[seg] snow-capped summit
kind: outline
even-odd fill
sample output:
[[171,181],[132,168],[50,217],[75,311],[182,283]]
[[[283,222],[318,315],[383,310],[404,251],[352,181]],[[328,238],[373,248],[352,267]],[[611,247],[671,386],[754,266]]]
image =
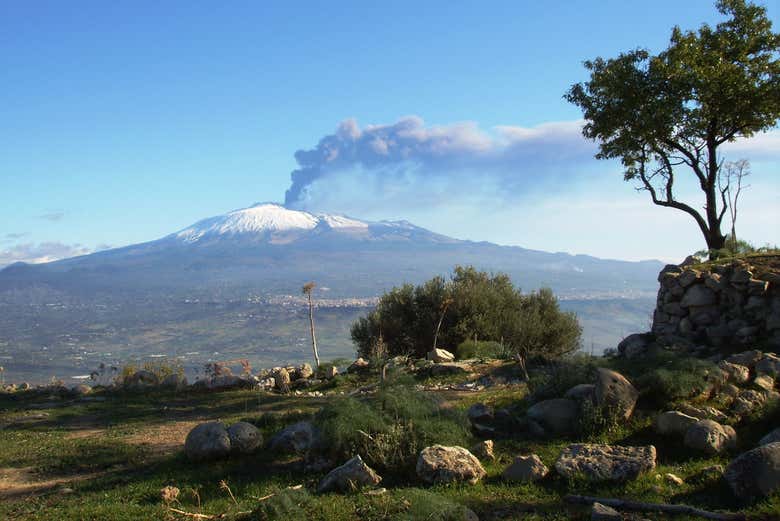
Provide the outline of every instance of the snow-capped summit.
[[325,226],[329,228],[352,229],[368,229],[368,223],[349,218],[341,215],[325,214],[314,214],[303,211],[292,210],[275,203],[260,203],[247,208],[232,211],[226,214],[205,219],[200,221],[189,227],[174,234],[175,237],[186,242],[196,242],[205,237],[226,236],[245,234],[276,234],[288,232],[292,233],[313,230],[319,226]]

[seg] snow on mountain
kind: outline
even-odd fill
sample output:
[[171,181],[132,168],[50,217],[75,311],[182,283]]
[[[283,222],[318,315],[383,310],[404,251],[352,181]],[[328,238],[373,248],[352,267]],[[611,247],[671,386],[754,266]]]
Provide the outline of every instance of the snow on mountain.
[[196,242],[205,237],[271,233],[300,232],[314,229],[323,225],[335,229],[368,229],[368,223],[333,214],[312,214],[307,212],[292,210],[273,203],[262,203],[246,208],[233,211],[226,214],[202,220],[189,227],[174,234],[176,238],[191,243]]

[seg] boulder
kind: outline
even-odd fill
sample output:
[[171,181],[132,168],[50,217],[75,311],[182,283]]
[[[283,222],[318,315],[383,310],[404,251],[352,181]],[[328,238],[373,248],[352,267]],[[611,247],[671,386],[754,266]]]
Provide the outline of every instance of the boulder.
[[591,521],[622,521],[623,517],[618,511],[611,507],[594,501],[591,508]]
[[730,408],[732,412],[738,415],[744,415],[749,413],[758,407],[770,400],[777,399],[778,396],[776,392],[758,391],[750,389],[741,391],[736,397],[732,403]]
[[780,442],[780,426],[768,433],[768,434],[761,438],[758,444],[759,446],[766,445],[772,443]]
[[212,379],[207,382],[207,388],[213,390],[224,390],[241,388],[248,386],[248,381],[239,376],[226,374],[213,377]]
[[549,470],[537,455],[533,454],[529,456],[517,456],[512,463],[503,471],[502,476],[505,480],[525,483],[537,481],[544,478],[549,472]]
[[159,385],[159,378],[152,372],[145,370],[139,370],[125,380],[124,385],[130,388],[138,389],[156,386]]
[[314,372],[310,364],[305,363],[295,368],[291,375],[290,375],[292,380],[296,380],[307,379],[313,376]]
[[269,442],[269,449],[282,452],[303,452],[307,451],[313,447],[317,438],[317,434],[315,428],[310,422],[302,421],[289,426],[274,435]]
[[722,360],[718,363],[718,367],[724,371],[728,375],[728,379],[737,384],[739,384],[747,382],[749,378],[749,368],[742,365],[731,363],[725,360]]
[[700,279],[701,273],[694,270],[683,270],[683,271],[678,278],[678,282],[683,288],[687,288]]
[[92,388],[85,384],[77,384],[70,389],[72,393],[77,396],[84,396],[89,394],[92,392]]
[[586,400],[595,401],[595,384],[578,384],[569,389],[564,395],[564,398],[578,401],[579,402]]
[[730,363],[744,366],[752,369],[764,356],[763,352],[756,350],[750,350],[729,356],[725,360]]
[[367,361],[362,358],[359,358],[351,364],[346,369],[347,373],[358,373],[364,371],[368,369],[370,365],[368,361]]
[[578,475],[584,475],[589,481],[601,481],[622,482],[635,479],[642,473],[654,469],[656,465],[656,450],[654,446],[617,446],[593,444],[572,444],[563,450],[555,464],[556,471],[561,475],[568,478],[573,478]]
[[689,287],[686,291],[681,301],[681,306],[685,308],[706,306],[710,306],[717,303],[717,296],[713,290],[702,284],[697,284]]
[[540,401],[529,408],[526,413],[527,417],[541,424],[545,431],[555,434],[565,434],[573,432],[575,430],[580,410],[579,405],[576,401],[568,399],[559,398]]
[[225,426],[222,422],[210,422],[197,425],[188,434],[185,441],[185,451],[186,455],[190,460],[197,461],[215,459],[221,458],[227,456],[231,450],[231,444],[229,435]]
[[478,403],[473,405],[468,409],[467,414],[469,421],[473,424],[479,423],[483,424],[492,422],[494,418],[494,408],[482,403]]
[[760,446],[742,454],[733,460],[726,468],[724,476],[735,495],[744,500],[749,500],[766,496],[780,488],[780,441]]
[[262,443],[262,435],[258,429],[252,424],[245,422],[237,422],[229,427],[227,431],[230,442],[230,447],[232,452],[237,453],[246,454],[254,452]]
[[624,377],[617,372],[602,368],[599,368],[597,372],[594,394],[598,405],[616,413],[620,416],[627,419],[631,416],[637,401],[639,394],[635,387]]
[[481,460],[495,460],[494,447],[494,442],[491,440],[484,440],[479,442],[472,446],[470,450],[475,456]]
[[291,378],[289,373],[286,368],[276,368],[272,373],[272,377],[275,383],[276,389],[284,392],[288,392],[291,381]]
[[365,463],[359,455],[357,455],[342,465],[329,472],[319,483],[316,491],[320,493],[332,491],[349,492],[365,487],[371,487],[377,485],[382,479],[378,474]]
[[455,355],[448,351],[440,348],[435,348],[427,354],[427,359],[432,361],[436,363],[440,363],[451,362],[455,361]]
[[326,380],[330,380],[334,378],[339,375],[339,371],[337,366],[330,365],[322,369],[323,373],[323,376]]
[[186,377],[178,373],[172,373],[164,378],[160,386],[170,389],[178,390],[182,389],[186,387],[188,383]]
[[684,436],[688,429],[700,420],[696,418],[679,411],[668,411],[658,415],[655,424],[655,429],[657,433],[664,435],[679,435]]
[[764,357],[755,364],[755,371],[757,375],[766,375],[776,379],[780,372],[780,357],[768,352]]
[[724,421],[728,419],[727,415],[718,410],[713,407],[709,406],[696,407],[686,403],[679,405],[679,411],[698,420],[709,419],[719,421]]
[[736,433],[732,427],[722,425],[712,420],[700,420],[700,421],[689,427],[685,434],[684,443],[687,447],[704,452],[708,454],[717,454],[736,446]]
[[636,333],[626,337],[618,344],[617,348],[619,353],[627,358],[633,358],[641,355],[645,353],[650,345],[655,339],[655,335],[651,333]]
[[773,391],[775,384],[775,379],[772,377],[766,374],[757,376],[754,380],[753,384],[758,387],[765,391]]
[[476,483],[487,474],[478,459],[465,448],[454,446],[433,445],[425,448],[420,453],[416,467],[417,475],[425,482],[429,484],[442,484],[458,482]]

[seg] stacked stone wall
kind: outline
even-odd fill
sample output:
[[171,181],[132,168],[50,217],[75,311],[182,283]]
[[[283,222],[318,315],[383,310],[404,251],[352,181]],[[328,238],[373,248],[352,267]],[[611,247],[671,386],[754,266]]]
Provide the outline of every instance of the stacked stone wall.
[[744,262],[737,262],[727,265],[713,265],[701,270],[691,266],[667,265],[658,276],[660,287],[653,319],[652,331],[659,338],[683,338],[695,344],[718,347],[727,346],[739,347],[760,343],[773,348],[780,348],[780,273],[777,269],[756,267]]

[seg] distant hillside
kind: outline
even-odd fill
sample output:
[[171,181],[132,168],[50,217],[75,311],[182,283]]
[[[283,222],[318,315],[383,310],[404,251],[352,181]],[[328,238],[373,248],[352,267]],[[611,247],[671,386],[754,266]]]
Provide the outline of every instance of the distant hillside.
[[403,282],[420,282],[437,274],[449,274],[455,264],[473,265],[481,269],[507,272],[525,291],[548,285],[562,297],[585,298],[596,296],[629,297],[655,294],[657,273],[663,265],[658,261],[630,262],[600,259],[588,256],[545,252],[481,242],[462,241],[434,233],[404,221],[367,222],[338,215],[301,212],[266,203],[206,219],[158,240],[40,265],[15,264],[0,271],[0,299],[11,294],[18,299],[28,292],[39,297],[47,293],[72,297],[150,296],[159,292],[230,296],[242,296],[248,293],[281,294],[297,292],[304,281],[314,280],[333,297],[373,296]]

